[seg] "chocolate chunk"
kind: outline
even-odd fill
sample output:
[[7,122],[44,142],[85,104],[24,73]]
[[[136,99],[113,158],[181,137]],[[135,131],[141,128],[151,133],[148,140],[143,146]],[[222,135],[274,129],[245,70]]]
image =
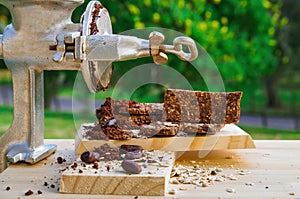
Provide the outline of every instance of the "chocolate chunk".
[[29,196],[33,194],[33,191],[31,190],[27,190],[29,191],[25,192],[25,196]]

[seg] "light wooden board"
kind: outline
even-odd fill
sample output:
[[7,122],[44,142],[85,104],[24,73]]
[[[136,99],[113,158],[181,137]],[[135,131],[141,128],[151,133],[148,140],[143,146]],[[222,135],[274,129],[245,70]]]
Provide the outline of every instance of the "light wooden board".
[[82,124],[80,128],[77,133],[75,140],[75,150],[76,154],[80,154],[88,150],[94,150],[95,147],[98,147],[106,143],[110,145],[119,147],[123,144],[136,144],[141,146],[147,150],[154,150],[177,151],[209,150],[230,149],[234,149],[255,148],[255,145],[250,135],[237,126],[232,124],[227,125],[219,132],[213,135],[201,136],[171,137],[149,138],[145,139],[141,139],[121,140],[88,140],[83,137],[84,131],[83,126],[90,125],[94,124]]
[[[199,158],[199,151],[189,151],[182,155],[176,162],[176,164],[185,164],[192,160],[205,164],[209,167],[219,167],[224,168],[223,173],[232,173],[237,172],[237,168],[249,171],[252,173],[242,176],[238,176],[239,179],[235,181],[218,182],[208,187],[196,187],[190,184],[184,185],[179,185],[169,184],[167,190],[174,188],[178,191],[175,195],[166,194],[165,196],[138,196],[139,199],[171,199],[175,198],[186,199],[196,199],[200,198],[211,199],[221,198],[242,199],[248,199],[258,198],[295,199],[300,198],[300,140],[287,141],[277,140],[255,140],[256,149],[215,150],[203,158]],[[56,153],[48,158],[34,165],[21,163],[11,166],[0,174],[0,198],[11,199],[22,198],[71,199],[132,199],[136,196],[116,195],[104,195],[66,194],[60,193],[57,189],[59,185],[61,175],[60,171],[70,164],[77,158],[74,154],[74,140],[45,140],[46,144],[58,143],[58,148]],[[56,158],[60,156],[66,158],[67,161],[61,165],[56,163]],[[30,189],[35,193],[31,196],[25,196],[24,193]],[[235,188],[237,193],[229,193],[225,191],[229,188]],[[245,186],[246,182],[253,182],[255,186]],[[38,190],[42,191],[41,195],[36,194]],[[44,182],[48,182],[49,186],[44,186]],[[9,191],[5,190],[7,186],[11,187]],[[53,188],[49,187],[52,184],[56,186]],[[178,188],[186,188],[182,191]]]
[[[138,174],[129,174],[124,171],[121,166],[121,161],[116,160],[104,162],[105,161],[98,162],[98,169],[93,168],[93,164],[84,164],[85,166],[79,160],[75,162],[78,166],[74,169],[69,167],[66,171],[63,172],[60,182],[60,192],[63,193],[90,194],[117,195],[126,195],[159,196],[165,195],[166,189],[170,178],[170,174],[175,160],[175,156],[173,152],[156,151],[146,152],[147,156],[146,158],[158,161],[154,163],[146,163],[138,162],[142,169],[142,172]],[[110,170],[107,170],[107,166],[109,166]],[[144,165],[148,165],[145,168]]]

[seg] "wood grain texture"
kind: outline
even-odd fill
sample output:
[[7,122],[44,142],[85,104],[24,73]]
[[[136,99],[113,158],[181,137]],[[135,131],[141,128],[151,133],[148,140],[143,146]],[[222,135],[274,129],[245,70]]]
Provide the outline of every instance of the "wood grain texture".
[[[147,157],[158,162],[154,163],[146,163],[147,167],[143,167],[143,163],[138,163],[142,168],[142,172],[138,174],[129,174],[124,171],[121,166],[121,161],[117,161],[117,160],[105,162],[104,161],[98,162],[98,168],[93,168],[93,164],[81,166],[83,165],[81,161],[76,161],[77,167],[74,169],[69,167],[66,171],[63,172],[60,182],[60,193],[90,194],[117,195],[130,195],[153,196],[161,196],[165,195],[166,190],[175,158],[175,154],[173,152],[153,151],[151,152],[147,152]],[[109,166],[110,170],[107,170],[107,166]],[[163,159],[159,159],[160,156]]]
[[[247,170],[252,173],[244,176],[239,176],[239,179],[235,181],[219,182],[212,186],[203,188],[199,187],[195,189],[193,185],[179,185],[169,184],[167,190],[174,188],[178,190],[178,193],[174,195],[167,194],[164,196],[139,196],[138,199],[161,199],[166,198],[170,199],[176,197],[182,199],[194,199],[203,198],[207,199],[226,198],[231,198],[235,199],[246,198],[252,199],[257,198],[295,199],[300,198],[300,140],[282,141],[284,140],[255,140],[256,149],[213,150],[204,157],[201,155],[201,151],[189,151],[184,153],[176,160],[176,164],[186,164],[191,160],[203,163],[207,163],[209,167],[220,167],[224,168],[224,173],[235,173],[237,168]],[[53,155],[42,161],[34,165],[20,163],[13,165],[0,174],[0,198],[25,198],[68,199],[131,199],[136,196],[117,195],[67,194],[60,193],[57,189],[59,185],[61,174],[61,170],[65,169],[67,165],[71,164],[77,158],[74,154],[74,140],[45,140],[45,144],[51,144],[56,143],[58,146],[57,152]],[[57,164],[56,157],[65,157],[67,161],[62,164]],[[31,197],[24,196],[24,193],[30,189],[35,193]],[[235,188],[237,193],[230,193],[226,192],[226,188]],[[246,186],[245,182],[254,182],[255,186]],[[38,190],[42,191],[41,195],[36,194]],[[186,188],[188,190],[179,190],[180,187]],[[50,185],[44,186],[45,181]],[[52,184],[56,186],[53,188],[49,187]],[[10,191],[5,190],[9,185]],[[289,194],[294,192],[294,196]]]
[[94,125],[92,124],[83,124],[78,131],[75,140],[75,150],[76,154],[80,154],[88,150],[94,150],[95,147],[98,147],[106,143],[110,145],[119,147],[123,144],[136,144],[141,146],[147,150],[154,150],[177,151],[209,150],[234,149],[255,148],[255,145],[250,135],[237,126],[233,124],[229,124],[224,127],[221,131],[213,135],[202,136],[168,137],[152,138],[142,139],[120,140],[88,140],[83,137],[84,131],[83,125]]

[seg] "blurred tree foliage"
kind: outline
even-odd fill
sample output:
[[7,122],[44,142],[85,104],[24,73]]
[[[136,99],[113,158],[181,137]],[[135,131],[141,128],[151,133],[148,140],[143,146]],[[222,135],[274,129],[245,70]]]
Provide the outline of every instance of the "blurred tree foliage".
[[[272,93],[276,95],[279,89],[287,89],[291,91],[294,96],[295,91],[299,91],[300,85],[300,61],[299,57],[300,53],[300,42],[299,38],[300,32],[300,0],[284,0],[284,2],[281,10],[282,14],[282,19],[287,21],[288,19],[289,23],[279,32],[277,32],[277,36],[279,43],[278,48],[281,50],[276,53],[279,58],[279,62],[278,66],[270,75],[267,82],[268,90]],[[278,105],[278,101],[269,101],[269,106]]]
[[[183,33],[197,41],[209,54],[215,62],[221,73],[227,90],[244,90],[248,88],[253,90],[257,87],[264,85],[265,77],[272,73],[278,65],[278,55],[282,54],[278,48],[276,33],[289,22],[286,18],[281,17],[281,10],[282,3],[280,0],[271,2],[267,0],[258,1],[242,0],[168,0],[161,1],[155,0],[133,0],[129,1],[107,0],[102,0],[101,3],[109,10],[113,25],[114,32],[118,33],[129,29],[155,26],[173,29]],[[187,63],[180,61],[175,57],[167,63],[186,76],[195,89],[206,89],[204,82],[199,79],[199,75],[190,71]],[[114,75],[120,75],[130,69],[134,62],[115,64],[123,67],[115,67],[115,71]],[[84,10],[84,5],[75,11],[73,20],[78,21],[80,15]]]
[[[260,87],[265,87],[267,79],[272,75],[280,63],[288,63],[289,59],[280,46],[278,40],[281,31],[288,23],[288,18],[282,15],[282,0],[263,0],[259,1],[243,0],[168,0],[161,1],[157,0],[133,0],[129,1],[109,0],[101,0],[101,2],[110,12],[114,33],[118,33],[135,28],[140,29],[146,27],[161,27],[176,30],[185,34],[191,37],[201,45],[209,54],[215,62],[222,75],[225,84],[226,90],[242,90],[245,92],[251,92]],[[198,74],[190,70],[192,67],[188,63],[180,61],[175,56],[171,56],[168,64],[184,75],[192,84],[195,89],[207,89],[204,81],[200,79]],[[143,63],[144,60],[131,61],[116,63],[115,71],[113,77],[113,83],[127,71],[138,64]],[[72,18],[74,22],[78,23],[81,15],[84,11],[88,1],[74,11]],[[4,21],[1,16],[7,16],[0,7],[0,21]],[[141,95],[148,88],[145,87],[136,94]],[[148,89],[148,93],[156,87],[152,85]]]

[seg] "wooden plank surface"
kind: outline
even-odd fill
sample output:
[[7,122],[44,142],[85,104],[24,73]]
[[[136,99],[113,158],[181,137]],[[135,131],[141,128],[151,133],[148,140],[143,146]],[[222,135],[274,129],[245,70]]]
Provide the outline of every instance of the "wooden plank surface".
[[[175,159],[175,155],[174,152],[157,151],[144,151],[145,157],[141,158],[137,163],[142,169],[141,173],[137,174],[129,174],[124,171],[121,166],[121,160],[105,161],[98,162],[96,168],[94,168],[93,164],[84,164],[80,160],[76,160],[72,165],[76,164],[76,168],[67,167],[69,168],[61,174],[62,176],[60,182],[60,192],[63,193],[92,194],[117,195],[129,195],[164,196],[166,191]],[[153,163],[148,163],[142,160],[152,159]]]
[[231,149],[255,148],[255,145],[250,135],[237,126],[233,124],[229,124],[224,127],[221,131],[213,135],[202,136],[168,137],[152,138],[142,139],[120,140],[88,140],[83,137],[85,132],[83,126],[86,125],[94,125],[92,124],[83,124],[78,131],[75,140],[75,148],[76,154],[80,154],[88,150],[95,150],[93,149],[107,143],[111,145],[119,147],[123,144],[136,144],[141,146],[147,150],[154,150],[177,151],[206,150]]
[[[256,149],[213,150],[203,155],[203,151],[197,151],[187,152],[179,155],[176,164],[184,165],[194,163],[195,162],[208,168],[219,167],[224,169],[223,174],[234,174],[239,179],[222,182],[217,182],[213,185],[206,187],[200,187],[190,184],[169,184],[168,190],[173,188],[177,190],[177,194],[173,195],[166,193],[166,196],[157,196],[153,197],[147,196],[139,196],[138,199],[165,198],[185,198],[189,199],[198,198],[223,198],[274,198],[295,199],[300,198],[300,140],[288,141],[277,141],[255,141]],[[55,198],[60,199],[64,198],[77,199],[77,198],[122,199],[129,198],[134,199],[136,196],[96,195],[68,194],[58,193],[58,189],[61,172],[67,165],[72,163],[76,157],[74,154],[74,140],[46,140],[46,144],[53,143],[58,143],[58,150],[55,154],[35,165],[30,165],[22,163],[12,165],[2,173],[0,175],[0,198]],[[58,164],[55,159],[60,156],[67,160],[62,164]],[[30,189],[33,191],[33,195],[29,197],[23,194]],[[247,175],[240,175],[236,174],[241,170],[247,171]],[[231,194],[225,190],[233,188],[237,191]],[[254,184],[252,187],[245,184],[250,182]],[[40,195],[36,194],[39,189],[43,193]],[[10,186],[9,192],[5,189]],[[43,185],[47,182],[47,186]]]

